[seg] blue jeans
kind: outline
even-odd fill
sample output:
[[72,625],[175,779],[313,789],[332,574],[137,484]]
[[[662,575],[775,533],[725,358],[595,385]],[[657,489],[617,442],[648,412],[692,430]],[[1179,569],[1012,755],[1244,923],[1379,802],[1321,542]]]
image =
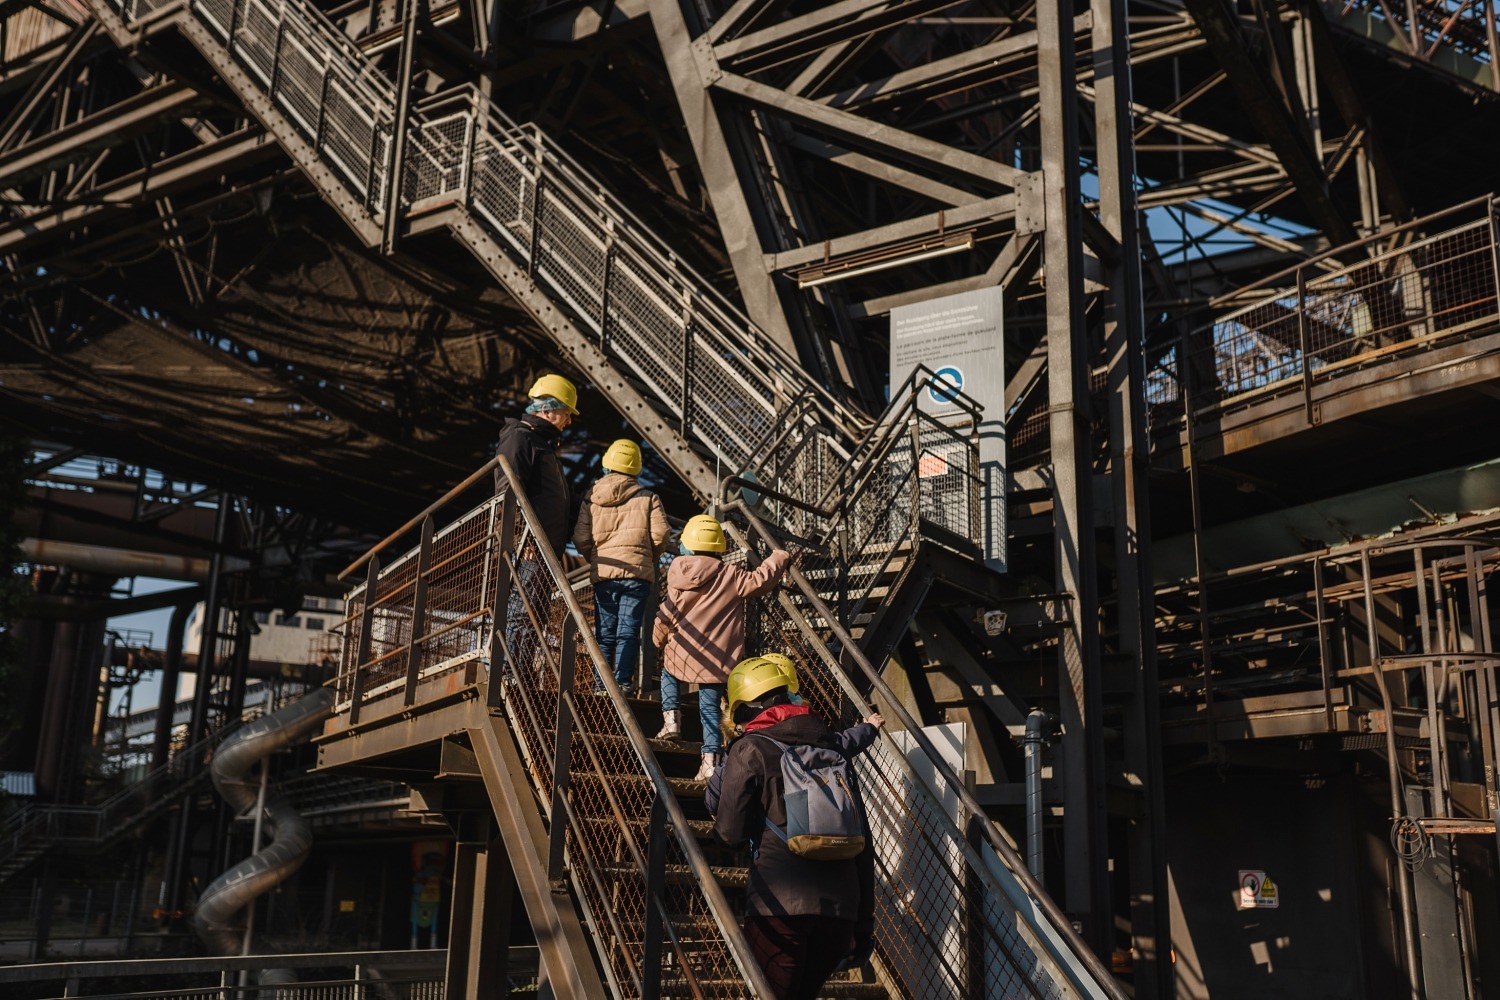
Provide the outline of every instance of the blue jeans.
[[[640,655],[641,632],[652,583],[640,579],[625,578],[599,580],[594,587],[596,637],[606,663],[611,667],[616,681],[622,685],[633,682]],[[596,689],[603,687],[596,683]]]
[[[525,637],[532,632],[532,626],[522,594],[527,591],[543,568],[538,560],[518,561],[512,577],[511,590],[507,606],[507,618],[504,633],[506,646],[512,655],[503,658],[503,673],[508,676],[512,673],[511,657],[524,655],[522,648]],[[537,644],[542,641],[540,636],[535,636]]]
[[[702,754],[717,754],[722,752],[720,727],[721,719],[721,701],[724,691],[724,684],[699,684],[699,711],[703,734]],[[662,711],[676,710],[679,704],[682,682],[663,669],[661,677]]]

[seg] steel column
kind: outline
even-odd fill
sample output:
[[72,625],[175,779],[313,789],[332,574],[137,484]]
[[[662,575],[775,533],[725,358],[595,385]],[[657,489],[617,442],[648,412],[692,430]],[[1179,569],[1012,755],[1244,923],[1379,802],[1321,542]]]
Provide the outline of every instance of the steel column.
[[[1393,704],[1384,670],[1380,660],[1380,645],[1376,603],[1373,590],[1370,551],[1367,547],[1361,553],[1361,557],[1368,652],[1371,668],[1379,690],[1386,721],[1384,738],[1391,806],[1393,818],[1405,815],[1406,808],[1400,775],[1400,761],[1392,715]],[[1397,883],[1408,989],[1411,1000],[1422,1000],[1421,971],[1418,958],[1411,874],[1404,864],[1397,863],[1393,870]],[[1418,581],[1419,588],[1426,585]]]
[[1041,151],[1046,225],[1044,240],[1051,441],[1057,590],[1073,596],[1073,610],[1059,634],[1059,690],[1063,735],[1065,907],[1082,925],[1084,939],[1101,955],[1109,953],[1112,927],[1107,865],[1099,662],[1097,557],[1091,482],[1091,449],[1088,407],[1088,342],[1083,306],[1082,230],[1075,49],[1071,18],[1064,20],[1055,4],[1041,3],[1037,7]]
[[763,237],[775,228],[762,207],[752,204],[741,185],[741,177],[751,178],[753,168],[740,162],[745,160],[735,136],[726,129],[708,87],[721,72],[709,47],[696,41],[679,0],[649,0],[650,16],[693,147],[732,263],[745,307],[753,322],[795,355],[798,349],[773,275],[765,271]]
[[361,612],[359,637],[354,664],[354,674],[351,684],[351,703],[348,720],[349,727],[353,728],[359,721],[365,675],[364,668],[369,659],[372,645],[371,631],[373,624],[374,603],[376,599],[381,560],[376,556],[370,559],[367,565],[367,577]]
[[515,881],[502,841],[495,834],[493,818],[487,814],[461,813],[454,826],[458,827],[445,976],[445,996],[454,1000],[496,1000],[510,996],[508,961],[511,922],[510,918]]
[[1170,908],[1168,904],[1166,830],[1160,735],[1159,693],[1155,644],[1154,585],[1149,556],[1150,523],[1148,481],[1150,448],[1146,433],[1143,290],[1137,208],[1134,189],[1135,161],[1126,0],[1091,0],[1100,223],[1120,248],[1110,272],[1103,331],[1107,360],[1111,494],[1113,499],[1119,652],[1135,658],[1131,698],[1123,713],[1126,765],[1139,782],[1142,817],[1129,822],[1132,943],[1135,951],[1135,994],[1143,1000],[1173,996],[1171,962],[1161,960],[1171,949]]

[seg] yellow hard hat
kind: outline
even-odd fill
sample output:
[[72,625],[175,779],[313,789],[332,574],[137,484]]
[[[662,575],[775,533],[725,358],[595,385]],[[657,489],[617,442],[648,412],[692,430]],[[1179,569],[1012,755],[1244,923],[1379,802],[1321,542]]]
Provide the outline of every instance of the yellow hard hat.
[[613,442],[604,454],[601,463],[605,469],[632,476],[638,475],[642,467],[642,455],[640,447],[636,442],[628,439],[618,439]]
[[767,652],[760,654],[760,658],[777,665],[781,669],[790,693],[795,694],[799,691],[798,679],[795,662],[788,656],[779,652]]
[[781,665],[761,656],[753,656],[739,662],[730,672],[727,679],[726,692],[729,703],[729,718],[734,719],[737,708],[743,704],[757,701],[766,694],[779,688],[787,687],[787,678]]
[[715,518],[701,514],[694,516],[687,521],[681,532],[680,541],[683,548],[695,553],[706,552],[723,553],[726,548],[725,538],[722,526]]
[[546,374],[538,378],[528,392],[528,396],[533,399],[544,396],[549,396],[561,401],[572,414],[578,415],[577,405],[577,390],[571,381],[557,374]]

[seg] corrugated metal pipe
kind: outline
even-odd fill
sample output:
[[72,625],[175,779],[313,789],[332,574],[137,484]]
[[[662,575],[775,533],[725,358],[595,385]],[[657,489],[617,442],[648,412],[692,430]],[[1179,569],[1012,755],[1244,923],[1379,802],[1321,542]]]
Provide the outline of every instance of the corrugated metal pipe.
[[[195,929],[206,947],[215,954],[239,954],[243,930],[232,925],[234,917],[252,901],[296,873],[312,849],[311,825],[280,796],[268,795],[261,814],[272,839],[263,849],[221,874],[204,891],[197,904],[194,919]],[[218,793],[240,814],[253,813],[258,801],[259,782],[248,777],[255,764],[274,753],[307,740],[332,712],[333,692],[324,687],[240,728],[226,739],[215,754],[209,769]],[[259,974],[261,984],[282,980],[282,970],[268,969]]]

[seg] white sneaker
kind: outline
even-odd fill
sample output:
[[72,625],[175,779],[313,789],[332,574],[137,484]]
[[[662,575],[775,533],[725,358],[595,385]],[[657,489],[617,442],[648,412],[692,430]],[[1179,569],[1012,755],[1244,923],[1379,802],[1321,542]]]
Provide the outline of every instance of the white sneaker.
[[681,738],[680,721],[680,710],[667,710],[663,712],[664,720],[662,728],[656,735],[656,739],[671,740],[677,740]]
[[719,758],[717,754],[706,753],[701,755],[701,762],[699,770],[695,776],[694,780],[701,781],[706,781],[711,778],[718,765]]

